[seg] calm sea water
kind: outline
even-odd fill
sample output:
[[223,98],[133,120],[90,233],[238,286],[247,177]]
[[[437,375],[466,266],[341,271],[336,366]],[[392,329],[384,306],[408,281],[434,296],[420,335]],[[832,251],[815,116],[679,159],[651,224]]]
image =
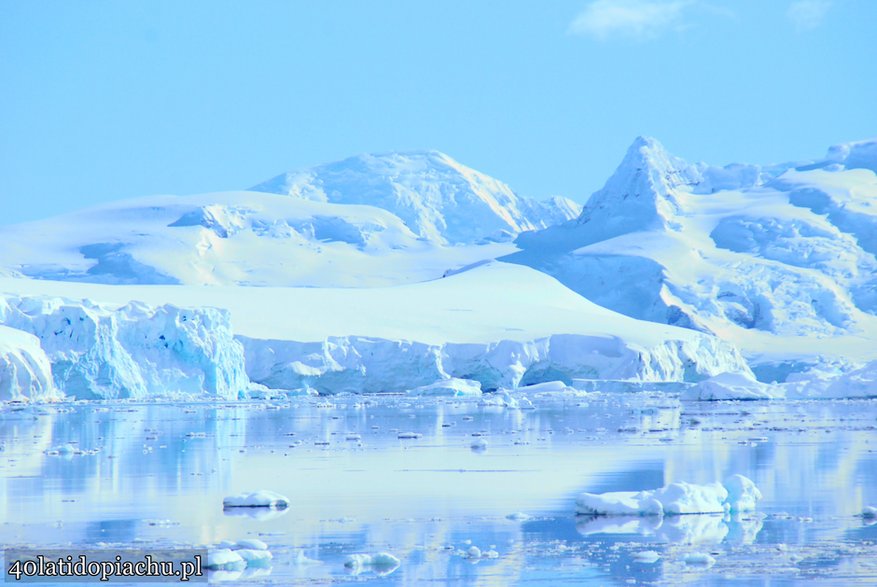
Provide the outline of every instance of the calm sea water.
[[[681,403],[669,395],[599,394],[584,397],[549,395],[533,398],[536,410],[520,410],[480,405],[477,400],[339,397],[239,404],[89,403],[0,410],[0,548],[30,546],[93,549],[188,547],[256,537],[268,543],[274,556],[272,568],[256,572],[212,574],[211,583],[226,579],[230,584],[545,585],[715,584],[778,585],[818,582],[832,585],[877,583],[877,527],[855,515],[877,500],[877,401]],[[713,482],[735,472],[751,477],[765,494],[757,513],[741,517],[691,516],[672,518],[584,518],[575,516],[574,501],[577,493],[656,488],[672,481]],[[267,488],[289,497],[291,505],[286,511],[222,511],[224,495]],[[402,561],[398,568],[353,574],[343,566],[348,554],[390,552]],[[67,443],[94,454],[54,455],[51,449]],[[497,558],[469,558],[465,554],[472,546],[497,552]],[[692,564],[692,553],[711,555],[713,564]],[[416,438],[399,439],[400,433],[415,433]]]

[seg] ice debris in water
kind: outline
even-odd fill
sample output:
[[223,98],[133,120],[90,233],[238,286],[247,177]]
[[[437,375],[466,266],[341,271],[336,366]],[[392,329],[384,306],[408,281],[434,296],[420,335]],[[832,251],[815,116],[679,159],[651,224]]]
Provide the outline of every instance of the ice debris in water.
[[257,492],[242,493],[224,498],[223,503],[223,508],[248,507],[258,507],[284,509],[289,506],[289,499],[277,493],[266,490],[255,491]]
[[693,565],[713,566],[717,560],[709,554],[698,552],[693,553],[689,553],[684,556],[683,560],[686,564]]
[[237,571],[245,569],[270,567],[273,556],[267,544],[257,539],[247,539],[236,542],[223,541],[208,551],[208,560],[206,568],[216,571]]
[[651,550],[641,551],[634,553],[632,557],[634,562],[646,564],[651,564],[657,562],[661,558],[659,553],[655,551]]
[[487,450],[487,442],[481,437],[477,438],[471,443],[470,447],[473,452],[483,452]]
[[400,560],[391,554],[386,552],[381,552],[373,555],[365,554],[357,554],[349,555],[345,561],[344,566],[353,573],[357,574],[361,572],[366,568],[371,568],[376,574],[385,575],[394,571],[400,564]]
[[444,396],[463,397],[478,396],[482,395],[481,382],[472,380],[456,378],[452,378],[439,380],[431,384],[422,386],[409,390],[409,395],[430,396]]
[[869,520],[873,520],[877,519],[877,507],[871,506],[866,506],[863,510],[861,514],[860,514],[863,519]]
[[247,565],[246,561],[236,552],[227,548],[219,548],[221,549],[209,550],[207,561],[205,568],[216,570],[243,570]]
[[583,493],[576,499],[576,509],[578,514],[604,515],[673,515],[740,512],[754,509],[758,500],[763,496],[751,480],[741,475],[733,475],[726,480],[724,485],[718,482],[701,485],[682,482],[672,483],[659,489],[634,492],[610,492],[601,494]]

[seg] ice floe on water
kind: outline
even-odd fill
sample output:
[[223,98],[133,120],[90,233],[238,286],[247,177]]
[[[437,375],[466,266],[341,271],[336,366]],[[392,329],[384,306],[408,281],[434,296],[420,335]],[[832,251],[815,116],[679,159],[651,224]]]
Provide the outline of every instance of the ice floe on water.
[[408,391],[409,395],[422,396],[441,396],[464,397],[482,396],[481,382],[477,381],[451,377],[453,378],[439,380],[431,384],[417,387]]
[[348,556],[344,562],[344,566],[350,574],[356,575],[369,570],[380,576],[388,575],[395,571],[400,565],[400,560],[392,554],[385,552],[381,552],[372,555],[368,554],[353,554]]
[[286,509],[289,505],[289,499],[277,493],[267,490],[261,490],[253,492],[246,492],[223,498],[223,508],[263,508]]
[[754,509],[756,502],[763,496],[752,481],[741,475],[733,475],[723,484],[716,482],[702,485],[683,482],[672,483],[659,489],[634,492],[609,492],[600,494],[582,493],[576,500],[576,510],[578,514],[590,515],[629,516],[633,515],[648,516],[725,513],[730,513]]

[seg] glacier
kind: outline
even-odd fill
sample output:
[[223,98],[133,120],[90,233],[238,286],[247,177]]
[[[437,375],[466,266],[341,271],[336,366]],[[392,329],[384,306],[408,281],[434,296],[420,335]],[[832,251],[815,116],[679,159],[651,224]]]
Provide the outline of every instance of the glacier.
[[56,397],[58,389],[72,399],[142,398],[180,395],[213,397],[219,399],[236,399],[248,390],[243,348],[233,337],[227,312],[211,308],[185,309],[170,305],[150,306],[135,301],[114,309],[88,300],[75,301],[59,297],[6,296],[0,299],[0,322],[5,325],[0,333],[0,344],[27,337],[30,362],[41,368],[27,385],[22,385],[30,399],[47,399]]
[[137,398],[181,394],[224,399],[269,397],[274,393],[398,392],[474,394],[556,381],[596,390],[604,380],[611,389],[666,382],[690,400],[805,398],[872,395],[877,329],[877,141],[835,145],[823,159],[772,165],[690,163],[669,153],[656,139],[636,138],[615,172],[583,207],[561,197],[538,202],[518,195],[507,185],[433,150],[363,156],[281,175],[243,191],[124,200],[39,221],[0,227],[0,399]]
[[0,401],[54,400],[62,398],[54,384],[51,367],[51,362],[36,337],[23,331],[0,325]]
[[[591,303],[543,273],[518,265],[494,262],[442,279],[385,288],[305,288],[157,286],[150,287],[60,282],[25,279],[0,279],[0,291],[17,291],[6,295],[0,322],[37,335],[53,363],[54,378],[59,388],[75,398],[140,397],[171,392],[201,393],[231,400],[255,384],[278,390],[314,389],[322,393],[404,391],[456,378],[477,381],[485,391],[559,380],[569,383],[574,379],[629,379],[641,381],[697,381],[725,371],[752,374],[736,348],[709,334],[631,319]],[[71,302],[66,296],[78,296],[82,302]]]

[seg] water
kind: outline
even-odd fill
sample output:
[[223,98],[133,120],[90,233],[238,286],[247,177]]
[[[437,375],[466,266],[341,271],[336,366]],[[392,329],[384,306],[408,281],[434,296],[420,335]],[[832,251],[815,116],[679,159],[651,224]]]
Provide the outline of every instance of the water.
[[[500,585],[606,585],[694,583],[772,585],[817,581],[832,585],[877,582],[877,527],[856,516],[867,505],[877,505],[877,401],[680,403],[670,395],[594,394],[586,397],[548,395],[534,399],[536,410],[520,410],[478,405],[478,401],[344,397],[238,404],[103,403],[32,407],[0,410],[0,548],[33,545],[76,549],[189,547],[258,536],[270,545],[274,566],[254,574],[213,574],[210,580],[249,584]],[[766,495],[757,513],[740,517],[692,516],[677,518],[583,518],[573,513],[577,493],[656,488],[672,481],[713,482],[734,472],[751,477]],[[222,511],[224,495],[267,488],[291,498],[286,511]],[[399,568],[353,574],[343,566],[348,554],[388,551],[401,560]],[[53,455],[50,449],[66,443],[95,454]],[[470,559],[463,554],[473,545],[498,557]],[[710,555],[714,564],[692,564],[692,553]],[[480,438],[487,449],[471,447]],[[409,431],[420,437],[398,439]]]

